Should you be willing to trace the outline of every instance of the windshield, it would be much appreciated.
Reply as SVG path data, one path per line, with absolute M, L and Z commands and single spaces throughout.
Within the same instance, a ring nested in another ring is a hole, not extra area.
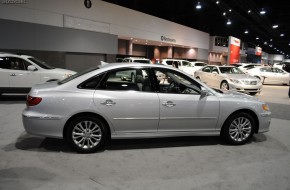
M 58 82 L 59 85 L 66 83 L 85 74 L 91 72 L 91 71 L 99 69 L 98 67 L 94 67 L 87 69 L 77 73 L 65 79 Z
M 43 61 L 36 58 L 28 58 L 29 60 L 36 64 L 40 67 L 44 69 L 55 69 L 55 68 L 49 65 Z
M 242 72 L 239 68 L 235 67 L 219 67 L 221 73 L 224 74 L 244 74 L 244 72 Z

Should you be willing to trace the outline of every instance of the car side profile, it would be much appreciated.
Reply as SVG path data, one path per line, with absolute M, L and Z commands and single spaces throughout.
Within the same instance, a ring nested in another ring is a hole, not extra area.
M 288 85 L 289 83 L 290 78 L 289 73 L 281 69 L 273 67 L 257 67 L 248 70 L 248 74 L 249 74 L 258 78 L 264 83 L 262 84 L 277 84 Z
M 25 55 L 20 55 L 5 53 L 0 53 L 0 93 L 28 93 L 30 89 L 33 85 L 55 80 L 62 80 L 69 76 L 75 74 L 76 72 L 70 70 L 55 68 L 36 58 L 31 56 Z
M 272 113 L 266 104 L 250 96 L 236 92 L 213 90 L 206 85 L 196 80 L 189 75 L 177 69 L 166 66 L 151 64 L 117 63 L 97 67 L 77 74 L 58 82 L 51 82 L 34 86 L 29 93 L 27 99 L 27 107 L 23 110 L 22 117 L 25 130 L 31 134 L 64 139 L 76 151 L 85 153 L 97 151 L 110 139 L 143 138 L 185 136 L 222 136 L 228 143 L 236 145 L 244 144 L 250 140 L 254 133 L 268 132 Z M 124 80 L 120 77 L 124 73 L 136 73 L 136 78 Z
M 259 92 L 260 92 L 262 88 L 262 84 L 261 80 L 252 76 L 248 75 L 243 72 L 238 68 L 233 66 L 224 66 L 208 65 L 210 66 L 205 66 L 203 69 L 196 71 L 194 77 L 199 80 L 214 88 L 219 88 L 225 90 L 232 90 L 252 94 L 250 95 L 254 95 Z

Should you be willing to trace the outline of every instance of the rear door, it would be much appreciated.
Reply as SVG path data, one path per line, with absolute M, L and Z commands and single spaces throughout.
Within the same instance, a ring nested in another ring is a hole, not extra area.
M 159 101 L 157 93 L 153 92 L 151 80 L 148 78 L 149 74 L 148 69 L 144 68 L 128 68 L 124 69 L 118 69 L 108 72 L 102 83 L 95 92 L 94 97 L 94 103 L 97 109 L 101 109 L 104 114 L 113 126 L 116 133 L 124 133 L 157 132 L 157 130 L 159 119 Z M 123 73 L 139 73 L 135 79 L 122 78 Z M 138 78 L 142 76 L 142 80 Z

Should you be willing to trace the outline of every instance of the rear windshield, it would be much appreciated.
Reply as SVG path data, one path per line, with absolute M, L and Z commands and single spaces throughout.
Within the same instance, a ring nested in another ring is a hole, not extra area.
M 100 69 L 97 67 L 93 67 L 88 69 L 87 69 L 77 73 L 65 79 L 58 82 L 59 85 L 66 83 L 85 74 L 95 70 Z

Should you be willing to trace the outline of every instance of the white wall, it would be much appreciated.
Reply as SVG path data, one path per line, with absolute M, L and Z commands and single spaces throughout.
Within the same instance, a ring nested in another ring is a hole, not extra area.
M 89 9 L 85 8 L 83 0 L 29 0 L 27 4 L 12 4 L 8 5 L 4 4 L 0 4 L 0 18 L 49 25 L 61 27 L 69 27 L 108 33 L 123 36 L 133 37 L 157 41 L 161 41 L 161 36 L 164 35 L 169 38 L 175 39 L 177 44 L 197 48 L 208 49 L 209 45 L 209 34 L 187 27 L 155 17 L 135 11 L 115 5 L 98 0 L 92 1 L 92 7 Z

